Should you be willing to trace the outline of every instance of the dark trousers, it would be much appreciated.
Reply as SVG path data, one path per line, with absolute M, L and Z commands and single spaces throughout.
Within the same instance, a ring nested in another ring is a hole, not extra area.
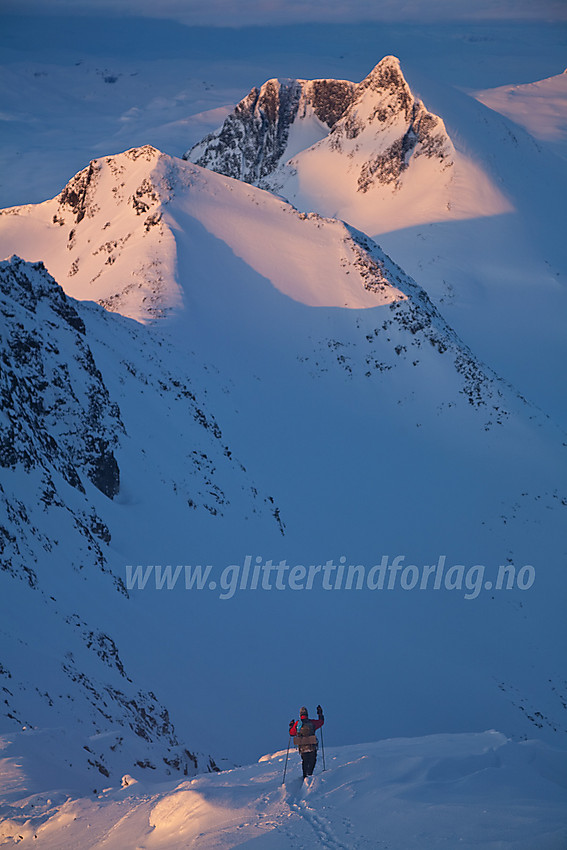
M 301 754 L 302 762 L 303 774 L 303 778 L 312 775 L 315 767 L 317 756 L 316 750 L 310 752 L 305 752 Z

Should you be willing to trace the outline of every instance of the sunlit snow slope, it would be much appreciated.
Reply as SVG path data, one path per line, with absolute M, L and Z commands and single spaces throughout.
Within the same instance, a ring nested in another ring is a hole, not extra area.
M 17 788 L 18 768 L 0 759 L 0 769 L 14 784 L 0 836 L 18 841 L 20 848 L 35 847 L 45 850 L 121 850 L 132 847 L 178 850 L 182 847 L 215 850 L 241 847 L 276 850 L 305 847 L 338 850 L 435 850 L 452 847 L 474 850 L 497 847 L 502 850 L 563 850 L 567 836 L 564 814 L 564 797 L 567 780 L 562 753 L 533 740 L 515 744 L 494 731 L 476 734 L 440 735 L 425 738 L 388 740 L 358 746 L 326 748 L 326 771 L 320 754 L 315 775 L 303 784 L 296 752 L 290 752 L 285 786 L 282 782 L 286 751 L 263 756 L 257 764 L 182 782 L 161 785 L 132 782 L 132 777 L 125 777 L 125 787 L 109 789 L 91 798 L 66 799 L 60 794 L 20 796 L 25 787 Z
M 145 321 L 183 306 L 183 295 L 176 269 L 175 233 L 181 229 L 177 216 L 188 215 L 229 246 L 236 255 L 285 294 L 307 305 L 364 308 L 392 302 L 404 297 L 377 267 L 373 267 L 346 227 L 340 222 L 323 220 L 318 216 L 301 214 L 273 196 L 167 156 L 148 146 L 96 161 L 77 175 L 57 198 L 39 205 L 11 208 L 0 213 L 0 253 L 15 253 L 30 260 L 43 258 L 48 269 L 72 297 L 95 300 L 108 309 Z
M 562 74 L 530 83 L 502 86 L 475 92 L 474 96 L 488 107 L 504 115 L 527 130 L 537 139 L 551 144 L 557 151 L 561 151 L 564 156 L 567 152 L 567 69 Z

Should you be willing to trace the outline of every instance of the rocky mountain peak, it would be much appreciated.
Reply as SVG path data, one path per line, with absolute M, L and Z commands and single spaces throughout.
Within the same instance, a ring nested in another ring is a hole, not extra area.
M 401 178 L 415 159 L 421 156 L 433 161 L 442 170 L 451 165 L 454 150 L 441 119 L 429 112 L 420 100 L 415 98 L 403 75 L 399 60 L 394 56 L 385 56 L 360 83 L 337 80 L 269 80 L 259 89 L 254 89 L 240 102 L 221 127 L 185 153 L 184 158 L 204 167 L 281 194 L 296 203 L 295 177 L 307 161 L 311 163 L 328 155 L 346 154 L 348 158 L 336 163 L 339 173 L 348 173 L 355 193 L 366 193 L 371 187 L 380 186 L 395 190 L 399 188 Z M 314 168 L 319 173 L 325 171 L 320 164 Z M 327 193 L 329 181 L 327 176 L 323 192 Z M 302 131 L 295 130 L 302 123 Z
M 398 58 L 392 55 L 388 55 L 381 60 L 357 86 L 358 91 L 370 88 L 379 91 L 390 89 L 396 89 L 400 87 L 407 87 L 407 83 L 403 75 L 400 62 Z
M 148 144 L 139 148 L 131 149 L 117 156 L 91 161 L 89 165 L 76 174 L 67 184 L 59 196 L 60 214 L 71 213 L 75 218 L 75 223 L 80 223 L 86 215 L 96 212 L 93 196 L 104 165 L 117 168 L 120 160 L 128 160 L 135 161 L 140 159 L 151 164 L 155 164 L 161 155 L 160 151 Z
M 371 102 L 371 120 L 382 123 L 395 116 L 402 115 L 405 121 L 411 120 L 411 109 L 415 101 L 413 94 L 402 73 L 399 60 L 393 56 L 387 56 L 377 64 L 367 76 L 357 86 L 353 105 L 354 109 L 363 102 Z
M 72 297 L 96 301 L 110 311 L 127 310 L 137 320 L 146 322 L 162 315 L 179 302 L 176 285 L 171 286 L 170 265 L 174 263 L 175 249 L 174 238 L 162 219 L 164 207 L 172 196 L 170 159 L 152 146 L 147 145 L 116 155 L 94 160 L 71 179 L 58 196 L 45 203 L 40 211 L 37 206 L 14 207 L 0 212 L 0 216 L 9 218 L 11 227 L 22 226 L 22 234 L 29 219 L 48 217 L 50 233 L 40 248 L 36 244 L 30 257 L 25 242 L 12 244 L 10 250 L 29 259 L 36 258 L 39 250 L 48 270 Z

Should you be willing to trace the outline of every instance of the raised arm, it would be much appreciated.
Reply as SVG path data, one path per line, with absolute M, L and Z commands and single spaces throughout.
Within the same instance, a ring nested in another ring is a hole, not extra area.
M 321 705 L 318 705 L 317 708 L 318 719 L 311 721 L 315 729 L 319 729 L 324 723 L 324 718 L 323 711 Z

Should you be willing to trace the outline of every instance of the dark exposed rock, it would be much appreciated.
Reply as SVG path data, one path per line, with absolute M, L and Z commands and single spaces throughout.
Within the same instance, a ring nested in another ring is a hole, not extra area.
M 411 112 L 411 120 L 405 133 L 383 152 L 369 159 L 362 167 L 358 180 L 358 190 L 365 193 L 376 182 L 383 184 L 395 184 L 409 166 L 411 154 L 420 155 L 425 155 L 431 158 L 437 158 L 441 161 L 448 159 L 448 152 L 446 147 L 444 134 L 440 133 L 437 120 L 427 112 L 420 103 L 414 103 Z
M 20 464 L 26 472 L 38 467 L 58 472 L 70 485 L 84 492 L 83 475 L 108 497 L 113 498 L 119 490 L 119 469 L 113 452 L 123 428 L 118 408 L 112 402 L 85 339 L 84 323 L 71 302 L 48 274 L 42 263 L 30 264 L 13 257 L 0 265 L 0 398 L 4 416 L 0 431 L 0 466 L 13 469 Z
M 118 464 L 112 452 L 108 447 L 103 444 L 92 462 L 88 471 L 88 475 L 93 484 L 105 495 L 111 498 L 118 494 L 120 485 L 120 474 Z
M 96 162 L 92 161 L 89 166 L 77 174 L 67 185 L 61 194 L 60 199 L 60 207 L 66 210 L 70 210 L 75 216 L 76 223 L 78 223 L 89 213 L 89 190 L 93 189 L 96 182 L 96 176 L 98 169 Z
M 351 103 L 354 95 L 354 84 L 345 81 L 333 80 L 315 80 L 310 83 L 312 106 L 317 117 L 331 129 L 342 116 Z
M 52 312 L 81 334 L 85 333 L 84 323 L 71 302 L 59 286 L 53 286 L 53 282 L 42 262 L 32 263 L 26 263 L 14 256 L 10 261 L 9 274 L 4 273 L 0 274 L 0 293 L 4 296 L 2 306 L 3 315 L 7 318 L 15 318 L 15 313 L 10 309 L 9 302 L 11 300 L 22 307 L 32 315 L 36 312 L 39 302 L 43 299 L 49 299 L 49 307 Z M 30 276 L 30 269 L 40 274 Z M 2 263 L 2 269 L 6 269 L 6 263 Z
M 219 132 L 210 135 L 183 156 L 197 164 L 250 183 L 258 182 L 276 169 L 285 151 L 291 126 L 298 116 L 302 117 L 309 105 L 321 122 L 331 129 L 342 115 L 352 99 L 354 84 L 345 81 L 329 80 L 306 81 L 302 80 L 269 80 L 260 89 L 254 88 L 235 108 L 234 112 L 228 116 Z

